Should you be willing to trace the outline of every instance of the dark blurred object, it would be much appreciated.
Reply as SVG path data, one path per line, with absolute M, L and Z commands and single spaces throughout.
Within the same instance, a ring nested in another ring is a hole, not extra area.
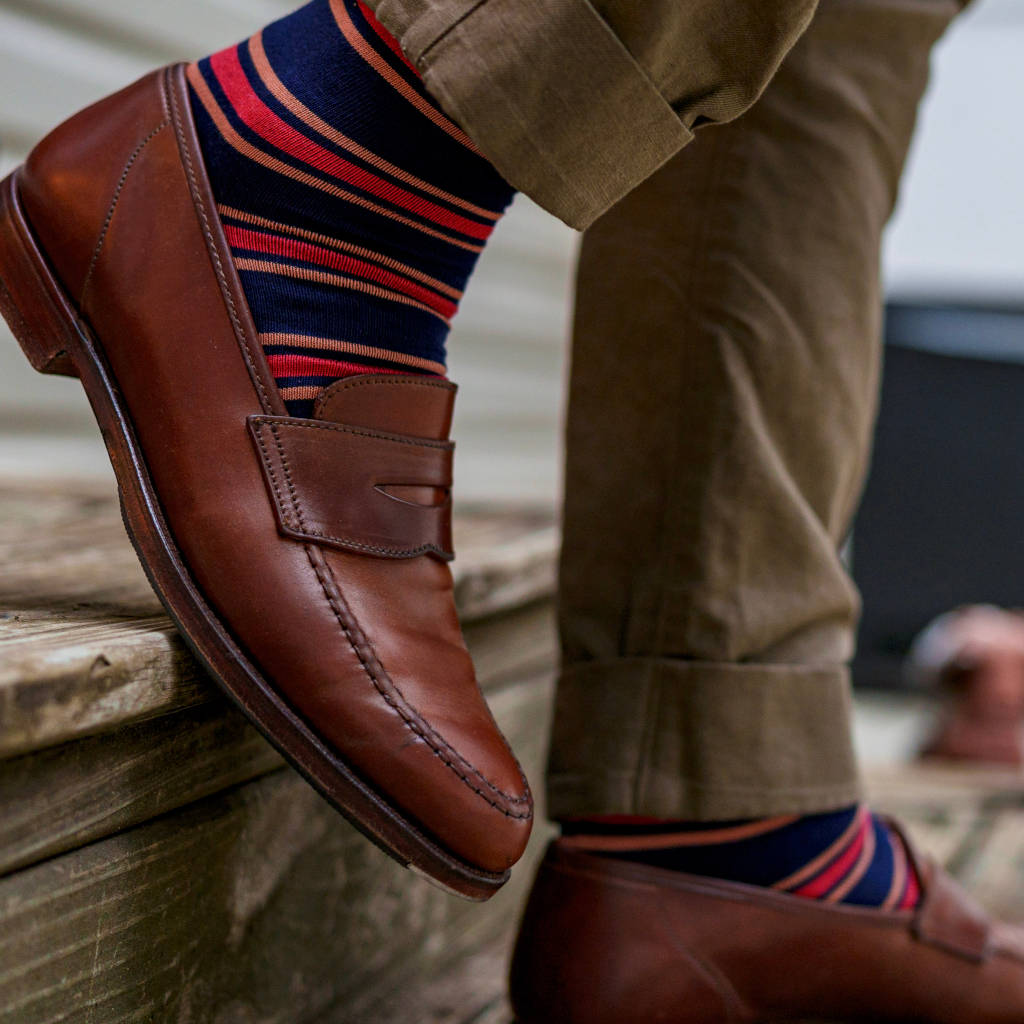
M 971 606 L 948 613 L 932 623 L 914 643 L 907 665 L 910 681 L 920 687 L 942 689 L 947 702 L 934 732 L 920 752 L 924 758 L 1022 766 L 1024 758 L 1024 614 L 987 606 Z
M 958 606 L 985 602 L 1005 606 L 1024 605 L 1024 309 L 891 302 L 886 311 L 886 364 L 873 466 L 853 534 L 853 572 L 865 600 L 854 677 L 858 685 L 891 688 L 905 686 L 901 665 L 915 637 L 937 616 Z

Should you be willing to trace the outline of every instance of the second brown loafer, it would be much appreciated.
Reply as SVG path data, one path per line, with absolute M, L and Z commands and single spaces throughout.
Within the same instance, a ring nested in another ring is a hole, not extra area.
M 126 526 L 155 589 L 191 647 L 246 714 L 321 792 L 392 856 L 449 889 L 472 898 L 485 899 L 500 887 L 526 844 L 533 814 L 529 790 L 480 693 L 456 618 L 450 570 L 451 416 L 454 386 L 443 380 L 392 375 L 346 378 L 323 394 L 314 420 L 289 419 L 264 359 L 217 217 L 193 127 L 183 67 L 163 69 L 81 113 L 45 138 L 0 192 L 0 309 L 36 369 L 80 377 L 101 428 L 118 478 Z
M 512 966 L 511 993 L 519 1024 L 810 1024 L 866 1022 L 903 1024 L 1020 1024 L 1024 1021 L 1024 931 L 994 923 L 939 868 L 916 859 L 924 895 L 916 912 L 895 913 L 822 903 L 751 886 L 718 881 L 576 851 L 556 842 L 549 850 L 528 903 Z

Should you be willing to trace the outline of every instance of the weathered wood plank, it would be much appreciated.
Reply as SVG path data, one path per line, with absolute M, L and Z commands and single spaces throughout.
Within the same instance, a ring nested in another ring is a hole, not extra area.
M 217 694 L 210 693 L 211 699 L 198 706 L 0 762 L 0 875 L 132 826 L 233 785 L 250 780 L 283 764 L 280 758 L 236 710 Z M 546 677 L 556 663 L 553 608 L 547 603 L 532 605 L 467 627 L 467 642 L 477 665 L 478 675 L 492 702 L 503 711 L 510 730 L 517 734 L 534 729 L 533 723 L 520 723 L 503 690 Z
M 1024 802 L 1013 812 L 994 813 L 990 818 L 984 830 L 978 829 L 970 856 L 965 856 L 958 872 L 959 877 L 981 904 L 1004 920 L 1024 922 Z
M 0 762 L 0 876 L 129 827 L 281 767 L 282 759 L 238 712 L 217 700 L 205 705 L 39 752 Z
M 509 1024 L 513 1017 L 505 995 L 507 966 L 510 950 L 507 935 L 501 934 L 499 939 L 464 957 L 452 969 L 411 984 L 401 975 L 395 977 L 393 990 L 382 1000 L 376 990 L 361 998 L 357 997 L 346 1005 L 327 1012 L 318 1024 L 450 1024 Z
M 146 581 L 120 523 L 116 498 L 107 484 L 35 482 L 0 488 L 0 759 L 190 707 L 210 699 L 213 689 L 179 639 Z M 556 537 L 552 510 L 467 508 L 456 516 L 456 538 L 461 552 L 454 571 L 461 615 L 468 626 L 482 618 L 548 597 L 553 592 Z M 550 657 L 550 644 L 536 658 Z
M 872 767 L 866 779 L 873 806 L 900 819 L 922 850 L 949 869 L 991 912 L 1004 919 L 1024 921 L 1024 797 L 1024 775 L 1010 770 L 917 764 Z
M 119 1024 L 130 1021 L 177 1024 L 245 1024 L 359 1019 L 345 1015 L 351 1002 L 392 991 L 397 971 L 409 979 L 432 977 L 467 953 L 508 935 L 531 870 L 528 862 L 517 872 L 515 882 L 483 908 L 447 896 L 399 868 L 374 849 L 290 771 L 275 771 L 266 777 L 0 879 L 0 1021 L 4 1024 Z M 542 762 L 550 685 L 541 679 L 506 687 L 494 700 L 496 716 L 512 736 L 528 772 L 536 775 Z M 530 859 L 540 852 L 544 836 L 539 834 Z

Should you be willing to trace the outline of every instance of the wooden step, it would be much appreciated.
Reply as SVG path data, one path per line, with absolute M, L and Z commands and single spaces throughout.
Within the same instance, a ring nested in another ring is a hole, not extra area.
M 433 983 L 470 957 L 506 948 L 543 828 L 514 882 L 482 908 L 448 896 L 395 865 L 367 842 L 305 784 L 221 696 L 183 647 L 144 579 L 120 524 L 116 496 L 106 483 L 32 482 L 0 484 L 0 1004 L 0 1022 L 213 1022 L 300 1021 L 427 1020 L 386 1006 Z M 534 782 L 540 778 L 555 651 L 552 603 L 556 533 L 552 509 L 468 507 L 456 516 L 456 591 L 468 643 L 495 714 Z
M 510 1024 L 503 988 L 507 954 L 523 895 L 549 831 L 542 825 L 511 885 L 485 906 L 467 905 L 403 871 L 363 839 L 302 781 L 220 696 L 181 645 L 140 572 L 119 521 L 116 497 L 107 484 L 0 481 L 0 1024 L 149 1024 L 293 1024 Z M 459 601 L 468 642 L 495 713 L 535 785 L 541 780 L 555 650 L 552 596 L 556 535 L 552 510 L 478 507 L 461 509 L 457 519 Z M 1024 777 L 1015 772 L 896 765 L 867 772 L 874 805 L 901 817 L 924 848 L 950 867 L 990 909 L 1005 918 L 1024 921 Z

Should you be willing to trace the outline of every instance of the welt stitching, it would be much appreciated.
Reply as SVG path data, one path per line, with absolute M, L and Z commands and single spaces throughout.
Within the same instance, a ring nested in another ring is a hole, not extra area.
M 183 131 L 181 113 L 173 88 L 170 93 L 176 133 L 185 162 L 185 167 L 192 194 L 193 204 L 201 219 L 203 232 L 215 269 L 221 289 L 237 339 L 241 344 L 250 373 L 257 386 L 263 408 L 268 411 L 273 407 L 261 377 L 256 368 L 256 362 L 246 334 L 242 327 L 213 234 L 206 208 L 199 190 L 197 179 L 187 140 Z
M 364 670 L 383 699 L 395 711 L 410 730 L 426 742 L 433 754 L 458 776 L 463 783 L 506 817 L 525 820 L 532 817 L 532 810 L 514 812 L 506 809 L 489 797 L 487 793 L 472 783 L 453 761 L 458 760 L 491 791 L 512 804 L 529 803 L 529 795 L 519 797 L 506 793 L 493 784 L 476 768 L 455 751 L 432 728 L 418 721 L 387 692 L 353 635 L 346 621 L 347 615 L 341 596 L 333 582 L 326 580 L 317 561 L 307 548 L 307 556 L 338 623 Z M 392 686 L 404 705 L 405 699 L 392 681 Z M 445 757 L 441 748 L 452 757 L 452 761 Z
M 113 217 L 128 177 L 133 166 L 136 162 L 144 149 L 170 122 L 165 120 L 144 139 L 131 154 L 124 167 L 116 186 L 96 244 L 93 251 L 82 287 L 79 304 L 80 308 L 84 306 L 86 295 L 96 266 L 105 243 Z

